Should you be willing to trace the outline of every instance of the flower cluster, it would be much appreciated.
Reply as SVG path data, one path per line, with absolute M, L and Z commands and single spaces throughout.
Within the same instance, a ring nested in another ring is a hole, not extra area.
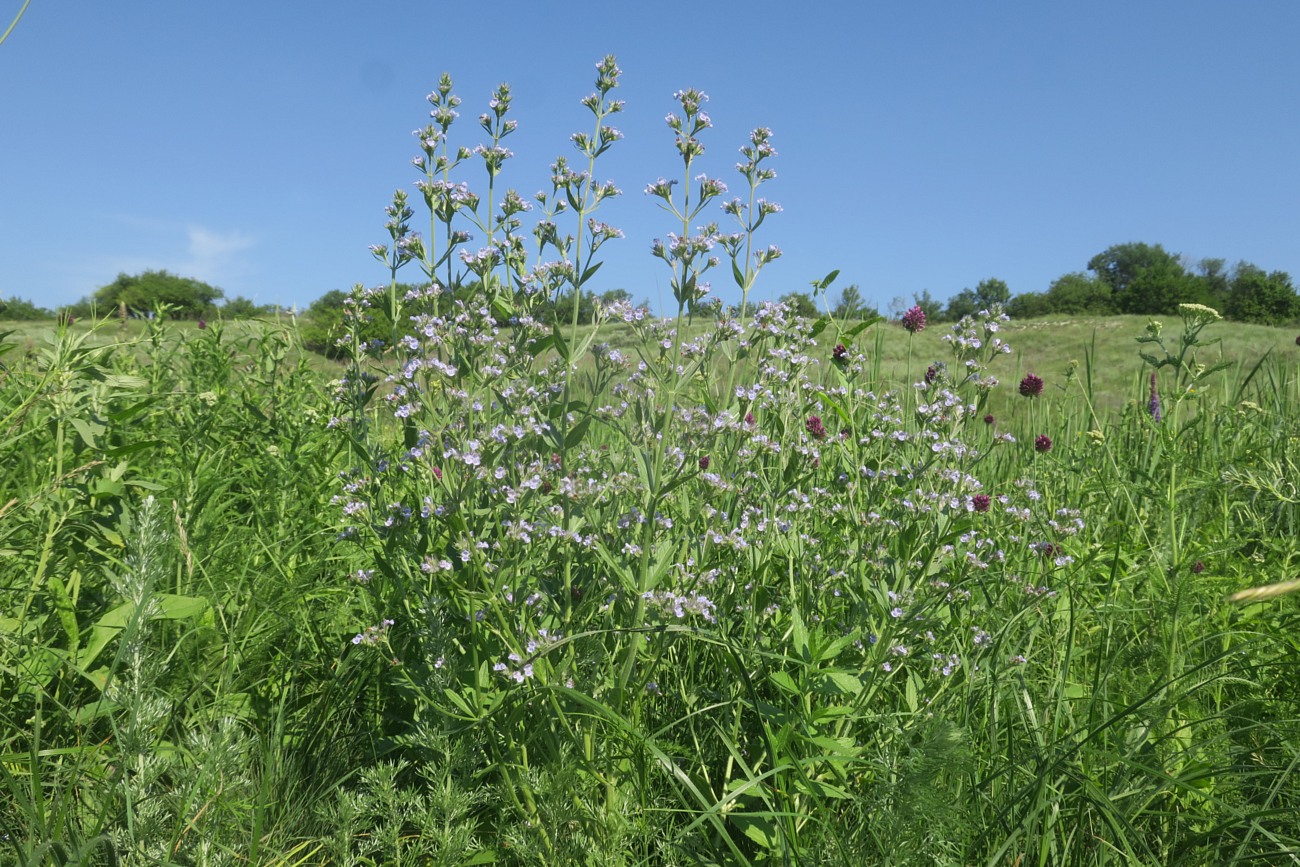
M 692 591 L 686 595 L 679 595 L 670 591 L 659 590 L 645 592 L 642 597 L 648 605 L 659 611 L 665 617 L 669 616 L 678 620 L 684 619 L 688 614 L 700 617 L 709 623 L 716 622 L 716 605 L 711 600 Z
M 827 431 L 820 416 L 812 415 L 807 420 L 805 424 L 805 428 L 809 434 L 816 440 L 824 440 L 827 436 Z
M 926 326 L 926 315 L 923 309 L 918 305 L 914 305 L 903 314 L 901 322 L 904 328 L 909 332 L 915 334 L 923 330 Z
M 350 642 L 354 645 L 377 645 L 385 636 L 389 628 L 393 625 L 395 621 L 391 619 L 384 619 L 380 623 L 366 627 L 362 632 L 354 636 Z
M 1044 388 L 1044 382 L 1041 377 L 1031 373 L 1026 375 L 1021 381 L 1019 385 L 1019 393 L 1025 397 L 1032 398 L 1041 396 Z

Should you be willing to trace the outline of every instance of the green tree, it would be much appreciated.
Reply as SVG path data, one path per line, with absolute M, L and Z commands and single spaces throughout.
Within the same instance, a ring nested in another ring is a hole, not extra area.
M 344 358 L 347 350 L 339 345 L 339 340 L 347 334 L 345 310 L 349 294 L 341 290 L 334 289 L 326 293 L 311 304 L 306 311 L 304 324 L 299 328 L 304 348 L 332 359 Z M 382 304 L 375 304 L 367 310 L 371 319 L 361 327 L 361 339 L 365 341 L 376 340 L 391 341 L 392 321 Z
M 1127 243 L 1113 246 L 1093 257 L 1086 266 L 1110 288 L 1115 307 L 1119 312 L 1134 314 L 1170 314 L 1176 312 L 1178 304 L 1208 300 L 1197 280 L 1187 272 L 1177 256 L 1167 251 L 1159 244 Z
M 913 301 L 915 306 L 919 306 L 925 314 L 928 322 L 944 321 L 945 317 L 944 303 L 934 298 L 928 289 L 924 289 L 919 293 L 913 293 Z
M 1110 286 L 1098 278 L 1079 272 L 1072 272 L 1057 278 L 1050 286 L 1045 297 L 1048 312 L 1075 315 L 1109 315 L 1117 313 Z
M 1048 315 L 1053 312 L 1048 294 L 1043 292 L 1031 292 L 1017 294 L 1009 302 L 1007 306 L 1007 313 L 1014 319 L 1025 319 Z
M 0 320 L 19 321 L 30 321 L 54 318 L 54 312 L 38 306 L 33 302 L 29 300 L 13 296 L 6 300 L 0 298 Z
M 1204 258 L 1197 265 L 1197 278 L 1202 286 L 1202 291 L 1207 299 L 1205 303 L 1218 310 L 1223 310 L 1227 303 L 1231 287 L 1231 275 L 1226 266 L 1226 260 L 1219 258 Z
M 124 303 L 129 311 L 138 316 L 165 308 L 176 318 L 197 318 L 212 314 L 216 301 L 224 296 L 222 290 L 201 281 L 172 274 L 165 270 L 148 270 L 138 275 L 119 274 L 113 282 L 97 290 L 93 295 L 93 302 L 102 313 L 112 312 Z
M 1289 274 L 1279 271 L 1268 273 L 1250 263 L 1241 262 L 1234 269 L 1224 310 L 1224 317 L 1239 321 L 1278 325 L 1288 323 L 1300 317 L 1300 301 Z
M 228 300 L 221 306 L 220 311 L 223 318 L 228 320 L 251 319 L 256 317 L 273 315 L 276 310 L 276 305 L 259 305 L 250 299 L 241 296 L 237 296 Z
M 862 297 L 858 284 L 850 284 L 842 289 L 833 308 L 833 315 L 841 319 L 860 319 L 874 312 L 866 303 Z
M 982 310 L 986 310 L 997 304 L 1005 305 L 1012 296 L 1006 282 L 996 278 L 988 278 L 979 282 L 974 289 L 967 288 L 950 298 L 943 315 L 944 319 L 956 321 L 967 315 L 973 315 Z
M 815 318 L 819 315 L 815 302 L 809 293 L 797 291 L 793 291 L 780 297 L 779 301 L 790 306 L 797 317 Z
M 980 309 L 977 298 L 973 290 L 966 288 L 949 299 L 943 313 L 943 319 L 956 321 L 967 315 L 973 315 Z

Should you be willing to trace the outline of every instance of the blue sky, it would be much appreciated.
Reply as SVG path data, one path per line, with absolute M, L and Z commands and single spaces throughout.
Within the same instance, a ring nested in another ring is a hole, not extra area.
M 597 168 L 625 192 L 599 214 L 627 236 L 606 246 L 597 291 L 620 287 L 666 311 L 671 299 L 666 267 L 648 251 L 674 225 L 641 190 L 658 177 L 681 173 L 665 117 L 675 90 L 696 86 L 711 96 L 702 169 L 740 188 L 736 152 L 756 125 L 772 128 L 778 177 L 764 189 L 785 211 L 768 219 L 759 238 L 785 251 L 760 278 L 756 298 L 802 289 L 834 268 L 879 306 L 924 289 L 943 299 L 990 276 L 1006 280 L 1013 292 L 1038 291 L 1112 244 L 1142 240 L 1184 255 L 1247 261 L 1300 276 L 1300 5 L 1291 0 L 1055 3 L 1033 2 L 613 2 L 584 8 L 541 3 L 323 2 L 144 3 L 35 0 L 0 52 L 0 297 L 19 295 L 49 306 L 75 301 L 124 273 L 162 267 L 264 303 L 304 306 L 327 290 L 387 281 L 367 247 L 386 240 L 383 209 L 398 186 L 413 192 L 414 129 L 429 122 L 426 97 L 446 70 L 464 102 L 451 142 L 473 147 L 484 138 L 475 121 L 498 82 L 511 83 L 519 131 L 505 142 L 515 153 L 500 181 L 528 196 L 549 184 L 549 165 L 590 122 L 579 100 L 593 89 L 596 62 L 608 52 L 617 55 L 626 110 L 616 121 L 625 135 Z M 22 3 L 0 0 L 1 30 Z M 481 187 L 486 176 L 477 165 L 460 179 Z M 731 302 L 736 293 L 718 276 L 714 293 Z

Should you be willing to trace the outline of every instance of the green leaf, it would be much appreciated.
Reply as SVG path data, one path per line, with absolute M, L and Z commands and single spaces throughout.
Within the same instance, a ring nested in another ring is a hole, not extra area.
M 819 798 L 826 798 L 842 800 L 847 800 L 854 797 L 849 792 L 841 787 L 809 778 L 801 779 L 797 778 L 794 783 L 795 788 Z
M 792 645 L 795 653 L 802 661 L 807 662 L 811 661 L 808 631 L 798 609 L 792 609 L 792 624 L 791 635 Z
M 878 314 L 873 314 L 860 322 L 845 333 L 851 338 L 857 336 L 867 329 L 880 322 L 885 321 L 884 317 Z
M 89 639 L 77 658 L 76 666 L 86 676 L 90 666 L 107 645 L 130 621 L 135 612 L 135 604 L 127 602 L 105 613 L 91 628 Z M 159 594 L 153 597 L 155 608 L 152 620 L 182 620 L 194 618 L 207 612 L 211 606 L 206 599 L 169 594 Z
M 861 630 L 856 629 L 843 636 L 831 642 L 825 647 L 821 649 L 818 655 L 818 661 L 827 661 L 832 660 L 838 656 L 842 651 L 860 639 L 861 635 Z
M 53 601 L 55 609 L 68 640 L 68 652 L 75 658 L 79 643 L 80 631 L 77 623 L 75 605 L 61 579 L 54 575 L 49 575 L 47 585 Z
M 503 295 L 497 295 L 492 300 L 491 304 L 492 310 L 497 320 L 503 322 L 507 322 L 514 316 L 515 312 L 513 306 L 507 298 Z
M 551 342 L 554 347 L 563 360 L 567 362 L 570 358 L 570 349 L 561 332 L 557 323 L 552 323 L 552 329 Z
M 844 408 L 841 403 L 833 398 L 825 391 L 820 391 L 818 397 L 834 410 L 845 426 L 852 428 L 852 420 L 849 414 Z
M 828 288 L 838 277 L 840 272 L 838 268 L 828 274 L 820 281 L 814 282 L 814 287 L 820 290 Z
M 795 695 L 801 692 L 793 678 L 790 674 L 784 671 L 774 671 L 769 675 L 769 679 L 780 689 L 788 694 Z
M 594 264 L 587 267 L 583 272 L 579 280 L 579 285 L 585 284 L 600 268 L 604 263 L 603 261 L 599 261 Z
M 738 827 L 746 837 L 758 845 L 767 849 L 776 849 L 780 843 L 781 835 L 771 816 L 764 814 L 734 812 L 728 815 L 728 820 Z
M 909 711 L 915 713 L 919 707 L 917 678 L 914 672 L 908 670 L 905 674 L 906 679 L 905 688 L 905 700 Z
M 847 671 L 838 669 L 825 671 L 822 676 L 822 684 L 844 694 L 855 695 L 859 694 L 863 688 L 861 681 L 858 677 Z
M 108 413 L 107 418 L 115 424 L 119 424 L 129 420 L 140 413 L 162 400 L 162 396 L 151 396 L 128 407 Z
M 590 425 L 591 417 L 587 415 L 572 428 L 567 433 L 564 444 L 566 449 L 572 449 L 582 442 Z
M 554 346 L 554 337 L 551 333 L 531 342 L 527 350 L 531 356 L 535 358 Z
M 105 431 L 105 426 L 101 424 L 93 422 L 89 422 L 81 418 L 73 418 L 69 420 L 72 426 L 77 432 L 86 446 L 92 449 L 97 449 L 97 436 Z

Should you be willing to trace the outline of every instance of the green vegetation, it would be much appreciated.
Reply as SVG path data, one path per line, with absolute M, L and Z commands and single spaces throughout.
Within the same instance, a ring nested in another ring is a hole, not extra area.
M 15 296 L 7 299 L 0 299 L 0 320 L 17 321 L 32 321 L 54 318 L 54 312 L 40 307 L 28 300 Z
M 1279 325 L 1300 321 L 1300 301 L 1289 274 L 1279 271 L 1267 273 L 1249 262 L 1240 262 L 1229 271 L 1223 259 L 1203 259 L 1195 272 L 1186 270 L 1180 257 L 1165 251 L 1160 244 L 1128 243 L 1113 246 L 1091 258 L 1087 266 L 1094 276 L 1077 273 L 1063 275 L 1044 293 L 1024 293 L 1009 301 L 1008 310 L 1017 318 L 1047 315 L 1055 313 L 1103 315 L 1117 313 L 1152 315 L 1173 315 L 1180 303 L 1199 303 L 1222 310 L 1227 318 L 1239 321 Z M 963 314 L 950 306 L 949 318 Z
M 581 312 L 600 246 L 618 233 L 592 216 L 617 189 L 594 181 L 596 160 L 616 141 L 616 62 L 599 63 L 590 132 L 575 136 L 577 171 L 557 159 L 529 266 L 513 193 L 496 189 L 511 93 L 502 84 L 479 123 L 492 139 L 476 153 L 447 144 L 459 101 L 443 76 L 417 163 L 430 220 L 428 241 L 410 229 L 414 211 L 399 190 L 376 252 L 390 283 L 321 300 L 337 362 L 306 353 L 295 320 L 179 322 L 172 318 L 22 324 L 0 346 L 0 844 L 7 864 L 1177 865 L 1287 863 L 1300 856 L 1300 586 L 1299 379 L 1292 336 L 1262 325 L 1225 324 L 1209 306 L 1184 302 L 1170 315 L 1009 321 L 996 303 L 942 330 L 909 311 L 907 327 L 844 314 L 856 303 L 847 289 L 825 317 L 749 300 L 760 270 L 781 252 L 754 239 L 777 206 L 758 196 L 774 152 L 762 127 L 742 146 L 745 195 L 723 206 L 736 232 L 696 226 L 723 186 L 700 172 L 703 93 L 682 90 L 669 123 L 683 176 L 653 184 L 674 232 L 653 248 L 677 300 L 676 318 L 656 320 L 621 297 Z M 729 258 L 738 301 L 726 316 L 705 298 L 704 274 Z M 446 178 L 466 154 L 480 158 L 489 180 L 481 196 Z M 824 302 L 838 275 L 814 281 L 808 298 Z M 478 253 L 460 252 L 468 224 L 485 239 Z M 990 279 L 962 303 L 1004 292 Z
M 113 282 L 97 290 L 92 296 L 67 309 L 70 314 L 82 318 L 95 314 L 102 316 L 114 314 L 123 309 L 131 316 L 168 315 L 178 318 L 196 319 L 214 314 L 217 300 L 223 297 L 223 291 L 193 278 L 180 277 L 165 270 L 147 270 L 137 275 L 119 274 Z
M 1298 381 L 1280 333 L 1208 323 L 1181 362 L 1177 321 L 1160 331 L 1170 355 L 1132 318 L 1004 325 L 997 333 L 1018 350 L 991 370 L 1008 380 L 1041 371 L 1042 396 L 1006 395 L 959 415 L 922 409 L 950 390 L 981 402 L 954 362 L 970 350 L 882 325 L 829 341 L 799 362 L 811 325 L 764 312 L 752 324 L 756 358 L 790 359 L 761 374 L 747 361 L 735 377 L 766 395 L 713 414 L 717 382 L 685 377 L 653 513 L 635 469 L 657 441 L 631 425 L 644 414 L 597 411 L 631 357 L 660 358 L 661 327 L 602 324 L 577 341 L 628 346 L 626 358 L 597 350 L 567 449 L 543 429 L 489 447 L 494 420 L 529 426 L 552 415 L 545 405 L 487 408 L 489 382 L 508 393 L 555 380 L 557 369 L 524 366 L 495 380 L 471 363 L 455 376 L 467 394 L 422 408 L 442 444 L 431 450 L 395 404 L 344 387 L 338 404 L 282 329 L 151 323 L 141 329 L 46 329 L 6 353 L 1 531 L 2 831 L 17 862 L 299 863 L 573 863 L 589 852 L 599 862 L 868 863 L 1220 863 L 1275 860 L 1298 845 L 1296 596 L 1227 597 L 1295 575 L 1300 512 L 1285 480 L 1295 474 Z M 919 382 L 939 349 L 950 362 L 925 392 L 871 372 L 905 366 L 909 341 Z M 1138 396 L 1139 348 L 1159 362 L 1160 422 Z M 1209 371 L 1265 335 L 1283 348 L 1249 365 Z M 691 367 L 710 370 L 724 344 L 707 325 L 681 344 L 711 347 Z M 974 450 L 933 456 L 933 434 Z M 498 335 L 502 348 L 538 338 L 522 332 Z

